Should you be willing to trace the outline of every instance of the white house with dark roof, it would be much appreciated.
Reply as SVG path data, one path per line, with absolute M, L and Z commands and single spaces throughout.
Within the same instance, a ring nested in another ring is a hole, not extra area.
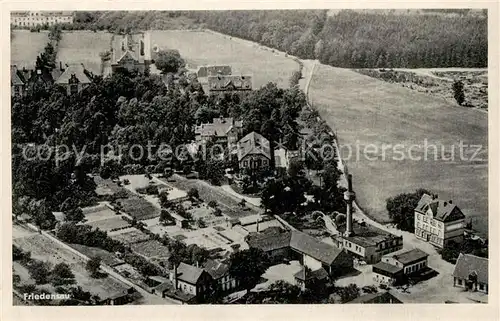
M 250 91 L 253 89 L 252 76 L 248 75 L 218 75 L 216 76 L 208 76 L 207 79 L 208 93 L 224 92 L 239 92 Z
M 203 299 L 208 292 L 209 294 L 210 287 L 212 282 L 212 278 L 208 272 L 201 268 L 181 262 L 178 266 L 174 267 L 174 271 L 170 275 L 170 280 L 174 286 L 174 288 L 179 290 L 186 294 L 194 296 L 198 299 Z
M 414 273 L 426 267 L 428 263 L 428 254 L 420 249 L 415 248 L 410 250 L 404 249 L 389 254 L 382 257 L 382 262 L 390 264 L 402 268 L 404 274 L 409 274 Z
M 270 143 L 268 139 L 259 134 L 255 132 L 251 132 L 238 141 L 237 146 L 237 155 L 240 169 L 261 169 L 268 168 L 270 165 L 271 156 Z
M 79 93 L 91 84 L 91 81 L 87 74 L 83 65 L 81 64 L 68 65 L 62 74 L 61 74 L 55 82 L 55 84 L 65 87 L 68 95 L 73 95 Z
M 204 270 L 208 272 L 211 276 L 213 280 L 215 286 L 217 290 L 224 292 L 230 291 L 238 286 L 238 282 L 235 278 L 230 275 L 229 270 L 230 267 L 229 264 L 224 263 L 219 260 L 215 260 L 209 259 L 204 265 Z
M 428 242 L 439 248 L 443 248 L 451 241 L 458 243 L 463 242 L 465 226 L 465 216 L 459 208 L 451 200 L 446 201 L 435 198 L 425 193 L 421 198 L 415 209 L 415 216 L 414 221 L 415 231 L 414 233 L 417 238 Z
M 454 282 L 453 281 L 454 286 L 464 288 L 471 291 L 477 291 L 485 293 L 488 293 L 488 259 L 468 254 L 461 253 L 458 258 L 455 267 L 453 274 Z

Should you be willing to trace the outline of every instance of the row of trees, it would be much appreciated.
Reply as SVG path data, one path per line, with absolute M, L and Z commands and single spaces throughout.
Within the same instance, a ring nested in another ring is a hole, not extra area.
M 482 16 L 447 16 L 438 14 L 434 15 L 403 15 L 379 14 L 372 12 L 359 12 L 344 10 L 333 16 L 327 17 L 326 10 L 306 10 L 294 11 L 274 10 L 272 11 L 218 11 L 189 13 L 189 16 L 205 24 L 209 28 L 220 32 L 250 40 L 308 59 L 318 58 L 322 63 L 340 67 L 359 68 L 392 67 L 411 68 L 434 67 L 487 67 L 487 19 Z

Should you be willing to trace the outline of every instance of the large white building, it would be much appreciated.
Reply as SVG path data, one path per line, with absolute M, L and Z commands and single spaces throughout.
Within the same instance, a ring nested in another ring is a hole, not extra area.
M 451 240 L 459 244 L 463 241 L 465 225 L 465 216 L 459 208 L 451 201 L 445 201 L 434 198 L 429 195 L 424 194 L 420 200 L 415 210 L 415 236 L 420 239 L 428 242 L 439 248 L 446 247 Z
M 19 27 L 33 27 L 40 26 L 45 24 L 49 25 L 62 24 L 69 24 L 73 23 L 74 18 L 72 12 L 64 11 L 18 11 L 11 13 L 11 19 L 10 21 L 11 25 Z

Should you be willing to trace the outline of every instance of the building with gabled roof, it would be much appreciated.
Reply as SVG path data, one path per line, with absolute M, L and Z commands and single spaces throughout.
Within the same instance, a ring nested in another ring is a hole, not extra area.
M 454 204 L 451 200 L 445 201 L 424 193 L 419 201 L 415 209 L 415 216 L 414 220 L 415 230 L 415 236 L 420 239 L 428 242 L 439 248 L 443 248 L 451 241 L 458 243 L 463 242 L 465 227 L 465 216 L 458 206 Z
M 18 69 L 16 65 L 11 65 L 10 67 L 11 75 L 10 73 L 11 79 L 11 95 L 12 97 L 17 96 L 23 96 L 25 91 L 25 85 L 27 81 L 24 76 L 22 72 Z
M 203 269 L 192 265 L 181 262 L 178 266 L 175 266 L 172 272 L 169 276 L 170 280 L 174 286 L 174 289 L 179 290 L 188 295 L 195 296 L 197 300 L 201 300 L 205 299 L 210 290 L 211 285 L 213 280 L 209 273 Z
M 334 246 L 321 241 L 305 233 L 295 230 L 291 231 L 278 228 L 271 227 L 259 233 L 250 233 L 245 239 L 250 248 L 257 248 L 262 250 L 268 254 L 273 262 L 285 259 L 295 259 L 299 261 L 312 272 L 318 271 L 320 269 L 324 269 L 329 276 L 332 275 L 338 276 L 353 269 L 353 259 L 347 252 Z M 318 276 L 322 273 L 316 274 L 311 274 Z
M 218 75 L 216 76 L 208 76 L 207 80 L 208 90 L 209 93 L 224 92 L 239 92 L 250 91 L 253 89 L 252 76 L 246 75 Z
M 213 143 L 222 145 L 230 150 L 237 145 L 238 137 L 242 131 L 243 125 L 242 121 L 236 120 L 232 118 L 224 118 L 213 118 L 213 121 L 210 123 L 205 123 L 195 127 L 195 141 L 200 145 L 205 145 L 210 139 Z
M 222 262 L 219 260 L 215 260 L 209 259 L 204 265 L 204 270 L 211 275 L 215 286 L 217 290 L 224 292 L 230 291 L 238 286 L 238 281 L 233 277 L 229 274 L 230 265 Z
M 471 291 L 479 291 L 484 293 L 488 293 L 488 259 L 468 254 L 459 253 L 460 254 L 457 260 L 453 274 L 454 282 L 454 286 L 462 287 Z
M 91 84 L 91 80 L 88 73 L 83 65 L 84 64 L 73 64 L 67 66 L 62 73 L 55 82 L 55 84 L 65 87 L 68 95 L 73 95 L 79 93 L 86 88 Z
M 262 169 L 270 167 L 271 155 L 270 144 L 269 140 L 262 136 L 262 135 L 255 132 L 251 132 L 239 140 L 237 144 L 237 155 L 240 169 Z
M 146 53 L 150 51 L 146 46 L 148 43 L 145 38 L 144 34 L 127 34 L 123 35 L 115 35 L 112 44 L 112 50 L 111 67 L 112 73 L 116 72 L 119 69 L 124 69 L 131 72 L 136 70 L 139 72 L 144 72 L 146 65 L 149 64 Z

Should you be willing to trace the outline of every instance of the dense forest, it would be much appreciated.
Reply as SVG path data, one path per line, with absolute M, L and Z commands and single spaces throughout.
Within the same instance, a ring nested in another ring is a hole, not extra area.
M 226 34 L 257 42 L 263 45 L 281 50 L 304 59 L 319 59 L 322 63 L 334 66 L 349 68 L 360 68 L 397 67 L 404 68 L 459 67 L 487 67 L 487 21 L 486 14 L 473 14 L 464 9 L 451 11 L 432 9 L 417 13 L 405 14 L 379 13 L 374 10 L 366 12 L 343 10 L 334 15 L 329 16 L 327 10 L 205 11 L 196 11 L 78 12 L 75 27 L 82 28 L 106 30 L 121 32 L 154 29 L 180 29 L 207 28 Z

